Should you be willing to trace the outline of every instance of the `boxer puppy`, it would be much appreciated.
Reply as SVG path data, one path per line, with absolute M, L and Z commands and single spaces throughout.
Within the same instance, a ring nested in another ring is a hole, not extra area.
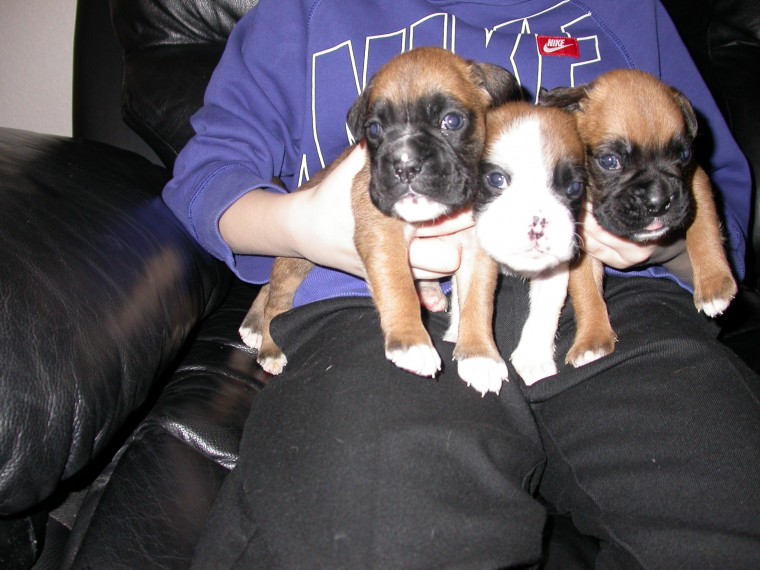
M 719 220 L 708 177 L 696 162 L 692 148 L 697 131 L 697 119 L 691 104 L 681 93 L 648 74 L 637 70 L 616 70 L 600 76 L 589 85 L 576 88 L 560 88 L 540 94 L 540 104 L 561 107 L 576 114 L 580 133 L 586 148 L 589 182 L 587 199 L 594 216 L 601 227 L 613 234 L 640 243 L 666 243 L 685 234 L 687 251 L 692 265 L 695 307 L 711 317 L 719 315 L 727 308 L 738 289 L 724 250 Z M 576 315 L 577 331 L 574 342 L 565 361 L 577 367 L 613 352 L 616 339 L 603 298 L 603 265 L 588 255 L 582 255 L 579 263 L 571 272 L 569 289 Z
M 459 342 L 455 350 L 455 357 L 465 350 L 461 347 L 473 336 L 480 338 L 489 327 L 492 313 L 485 308 L 492 301 L 498 269 L 530 280 L 530 309 L 517 347 L 511 355 L 511 362 L 527 385 L 557 372 L 554 360 L 554 342 L 560 313 L 566 298 L 570 263 L 577 254 L 576 225 L 585 189 L 585 153 L 572 115 L 558 109 L 537 107 L 523 102 L 506 103 L 487 114 L 487 140 L 480 166 L 481 194 L 475 205 L 476 232 L 480 246 L 497 263 L 481 264 L 466 295 L 466 302 L 480 304 L 483 308 L 462 313 L 458 332 Z M 479 391 L 498 390 L 475 378 L 472 383 Z M 471 374 L 461 368 L 472 366 L 474 361 L 460 362 L 460 376 L 466 379 Z M 457 280 L 457 295 L 462 292 Z
M 380 317 L 387 358 L 403 369 L 419 375 L 434 377 L 440 368 L 441 361 L 422 323 L 420 303 L 408 261 L 408 247 L 416 226 L 459 211 L 470 206 L 477 187 L 477 167 L 485 139 L 485 117 L 488 107 L 517 97 L 520 91 L 515 78 L 505 70 L 496 66 L 469 62 L 441 48 L 419 48 L 395 57 L 379 70 L 348 113 L 348 126 L 367 147 L 369 161 L 354 179 L 352 187 L 352 208 L 355 221 L 355 244 L 366 270 L 369 287 Z M 296 290 L 313 266 L 308 260 L 277 258 L 269 284 L 262 289 L 241 326 L 240 333 L 245 343 L 258 350 L 258 360 L 264 369 L 274 374 L 281 372 L 288 360 L 271 338 L 269 327 L 273 318 L 291 308 Z M 306 185 L 313 186 L 351 150 L 347 149 L 333 164 Z M 431 297 L 429 282 L 422 287 L 422 299 Z M 490 364 L 492 369 L 503 363 L 500 358 Z

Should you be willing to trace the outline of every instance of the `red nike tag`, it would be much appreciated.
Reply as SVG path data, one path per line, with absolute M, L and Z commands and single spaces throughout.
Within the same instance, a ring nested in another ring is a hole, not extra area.
M 580 58 L 578 39 L 566 37 L 542 36 L 538 35 L 536 38 L 538 50 L 541 56 L 558 57 L 570 57 L 578 59 Z

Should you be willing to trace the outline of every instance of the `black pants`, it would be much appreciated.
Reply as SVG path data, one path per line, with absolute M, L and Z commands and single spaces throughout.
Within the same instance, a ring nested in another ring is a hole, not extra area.
M 239 464 L 225 482 L 197 551 L 195 568 L 318 568 L 383 569 L 532 567 L 540 561 L 547 503 L 571 517 L 577 529 L 600 540 L 596 568 L 760 569 L 760 381 L 737 358 L 714 339 L 715 327 L 695 311 L 689 295 L 666 280 L 609 278 L 607 286 L 609 309 L 619 340 L 614 354 L 579 369 L 562 368 L 559 374 L 526 389 L 514 371 L 499 395 L 481 396 L 458 379 L 449 344 L 435 341 L 446 366 L 437 380 L 421 378 L 400 371 L 386 361 L 377 317 L 368 299 L 325 301 L 293 311 L 276 321 L 275 336 L 290 358 L 287 370 L 256 398 L 241 446 Z M 527 311 L 527 287 L 520 280 L 505 278 L 499 291 L 496 324 L 499 346 L 506 357 L 515 346 Z M 575 331 L 570 307 L 561 316 L 556 359 L 562 363 Z M 440 339 L 447 326 L 445 315 L 430 315 L 428 325 L 434 339 Z

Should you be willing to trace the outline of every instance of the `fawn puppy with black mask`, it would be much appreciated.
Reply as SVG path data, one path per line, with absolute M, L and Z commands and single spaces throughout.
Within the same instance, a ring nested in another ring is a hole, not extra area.
M 691 104 L 684 95 L 643 71 L 622 69 L 605 73 L 588 85 L 574 88 L 559 88 L 541 93 L 539 104 L 562 108 L 575 114 L 581 137 L 586 148 L 588 177 L 587 207 L 603 230 L 634 242 L 664 244 L 685 236 L 686 248 L 691 265 L 696 309 L 711 317 L 719 315 L 727 308 L 738 289 L 725 253 L 719 219 L 708 176 L 696 162 L 693 147 L 697 131 L 697 119 Z M 566 362 L 577 367 L 613 352 L 616 339 L 603 297 L 603 267 L 601 262 L 583 253 L 571 272 L 569 290 L 576 316 L 577 330 L 574 342 L 566 357 Z

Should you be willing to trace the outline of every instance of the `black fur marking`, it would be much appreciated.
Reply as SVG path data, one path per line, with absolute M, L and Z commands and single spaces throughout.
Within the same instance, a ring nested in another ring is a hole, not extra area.
M 392 214 L 395 203 L 406 194 L 413 191 L 445 206 L 451 211 L 461 208 L 471 201 L 475 186 L 473 178 L 479 146 L 482 142 L 475 136 L 477 131 L 476 116 L 456 100 L 445 93 L 439 93 L 423 99 L 404 104 L 381 99 L 376 101 L 363 122 L 365 127 L 377 121 L 382 127 L 378 136 L 367 137 L 372 171 L 370 195 L 375 206 L 386 214 Z M 457 129 L 442 128 L 443 119 L 452 112 L 461 117 L 464 123 Z
M 595 149 L 589 158 L 589 192 L 594 208 L 595 218 L 604 229 L 619 236 L 641 241 L 648 228 L 656 221 L 662 223 L 669 233 L 682 229 L 692 220 L 693 206 L 689 186 L 695 165 L 693 152 L 684 157 L 684 151 L 691 148 L 689 137 L 677 136 L 663 147 L 652 149 L 622 140 L 610 141 Z M 599 159 L 609 153 L 617 155 L 622 167 L 618 170 L 607 170 L 600 164 Z
M 586 170 L 583 164 L 576 161 L 568 160 L 560 160 L 557 163 L 552 174 L 551 187 L 557 196 L 570 210 L 575 218 L 579 216 L 582 203 L 585 195 L 586 179 Z
M 508 185 L 511 179 L 511 174 L 502 167 L 493 163 L 483 160 L 478 164 L 478 186 L 474 201 L 474 209 L 476 215 L 485 210 L 490 203 L 494 201 L 503 194 L 505 188 L 498 188 L 489 183 L 488 177 L 493 173 L 499 173 L 503 175 Z

